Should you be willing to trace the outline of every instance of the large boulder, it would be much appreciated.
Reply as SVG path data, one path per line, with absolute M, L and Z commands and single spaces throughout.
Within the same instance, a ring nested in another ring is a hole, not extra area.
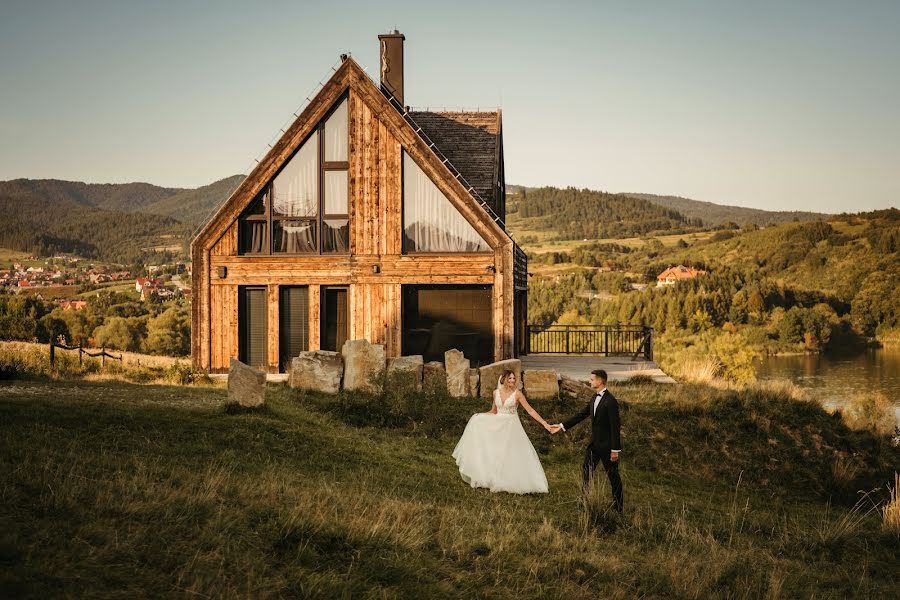
M 594 396 L 594 390 L 587 384 L 562 374 L 561 379 L 560 388 L 563 395 L 585 402 Z
M 523 373 L 524 385 L 528 398 L 546 398 L 559 396 L 559 388 L 557 375 L 554 370 L 525 370 Z
M 331 351 L 318 350 L 316 351 L 301 352 L 292 361 L 290 374 L 288 383 L 290 387 L 294 388 L 310 390 L 332 394 L 337 394 L 340 390 L 344 366 L 342 357 L 340 353 Z
M 230 362 L 228 381 L 228 401 L 239 403 L 242 407 L 257 407 L 263 405 L 265 400 L 265 390 L 266 374 L 233 358 Z
M 375 393 L 380 392 L 380 381 L 386 367 L 386 358 L 384 346 L 370 343 L 364 339 L 347 340 L 342 347 L 342 352 L 344 363 L 344 389 L 348 391 L 365 391 Z
M 423 356 L 419 355 L 414 355 L 410 356 L 405 356 L 389 358 L 387 362 L 387 370 L 389 378 L 395 378 L 414 386 L 416 390 L 421 390 L 423 377 L 424 365 Z
M 426 387 L 435 386 L 445 389 L 447 384 L 446 371 L 442 362 L 436 361 L 431 361 L 424 364 L 423 380 Z
M 476 368 L 469 368 L 469 395 L 474 397 L 478 397 L 479 391 L 479 370 Z
M 470 395 L 469 371 L 470 367 L 470 360 L 465 358 L 463 352 L 453 349 L 444 352 L 448 394 L 453 397 L 464 397 Z
M 518 359 L 508 359 L 480 367 L 479 371 L 480 379 L 480 396 L 483 398 L 493 398 L 493 392 L 497 387 L 498 380 L 505 370 L 509 370 L 516 374 L 517 386 L 520 390 L 522 387 L 522 376 L 521 361 Z

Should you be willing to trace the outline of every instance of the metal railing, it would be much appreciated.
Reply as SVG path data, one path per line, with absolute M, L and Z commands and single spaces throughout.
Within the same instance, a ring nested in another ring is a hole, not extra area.
M 528 325 L 526 354 L 587 354 L 607 356 L 631 356 L 633 360 L 640 356 L 647 360 L 653 360 L 653 328 L 636 325 L 558 325 L 545 327 L 537 325 Z

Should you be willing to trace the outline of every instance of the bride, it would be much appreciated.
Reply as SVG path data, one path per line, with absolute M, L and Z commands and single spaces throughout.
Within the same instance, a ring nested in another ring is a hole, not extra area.
M 550 431 L 550 426 L 529 404 L 524 396 L 516 387 L 516 376 L 511 370 L 505 370 L 499 381 L 498 387 L 494 392 L 491 412 L 473 414 L 452 454 L 456 461 L 463 480 L 473 487 L 488 487 L 492 492 L 529 493 L 548 493 L 548 483 L 537 454 L 525 432 L 517 414 L 517 405 L 521 404 L 529 415 Z

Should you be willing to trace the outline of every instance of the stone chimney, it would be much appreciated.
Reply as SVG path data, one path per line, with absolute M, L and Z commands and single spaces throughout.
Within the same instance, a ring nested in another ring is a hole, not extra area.
M 380 47 L 380 72 L 381 88 L 384 93 L 395 98 L 400 108 L 404 107 L 403 64 L 403 48 L 405 36 L 394 29 L 391 33 L 379 35 Z

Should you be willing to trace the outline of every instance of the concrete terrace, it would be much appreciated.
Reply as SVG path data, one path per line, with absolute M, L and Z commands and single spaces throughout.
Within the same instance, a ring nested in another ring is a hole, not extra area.
M 663 371 L 659 367 L 655 362 L 642 359 L 633 360 L 629 357 L 610 357 L 590 355 L 527 355 L 520 357 L 523 369 L 531 370 L 538 369 L 552 369 L 556 371 L 558 376 L 564 375 L 582 381 L 588 381 L 591 370 L 600 369 L 606 370 L 610 381 L 614 382 L 627 380 L 637 375 L 649 376 L 658 383 L 676 383 L 676 381 Z

